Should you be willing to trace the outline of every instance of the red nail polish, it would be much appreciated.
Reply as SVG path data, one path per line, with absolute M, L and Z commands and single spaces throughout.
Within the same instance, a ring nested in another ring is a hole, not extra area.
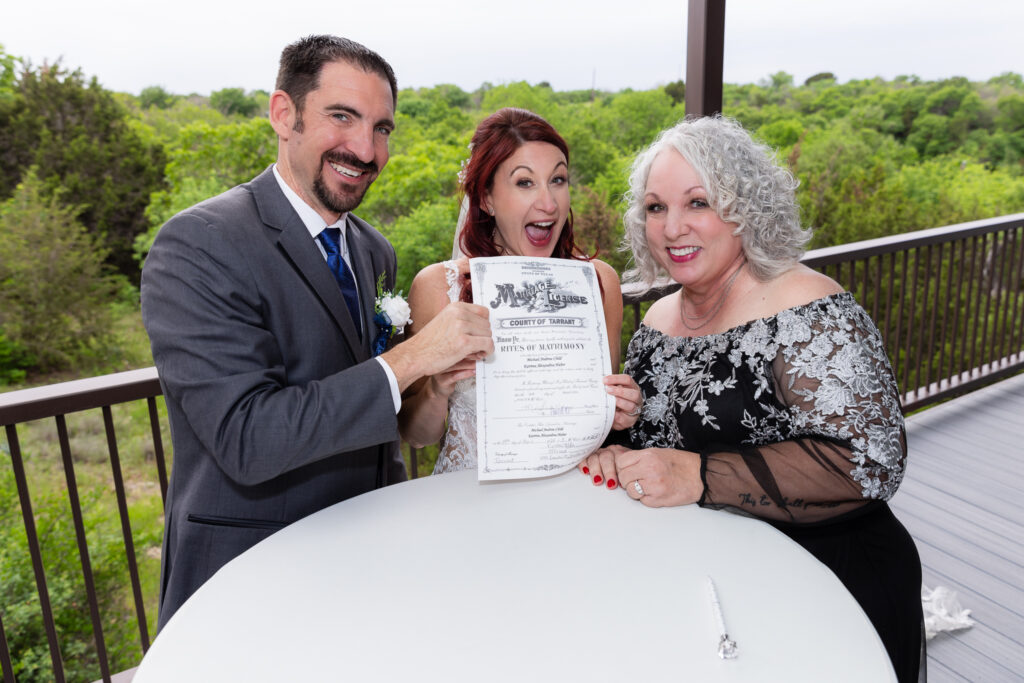
M 585 466 L 584 466 L 582 470 L 584 474 L 589 474 L 590 472 L 589 467 Z
M 603 478 L 599 475 L 595 475 L 593 478 L 594 483 L 596 484 L 600 484 Z
M 607 487 L 610 489 L 614 489 L 616 487 L 616 483 L 614 479 L 608 479 L 607 483 Z

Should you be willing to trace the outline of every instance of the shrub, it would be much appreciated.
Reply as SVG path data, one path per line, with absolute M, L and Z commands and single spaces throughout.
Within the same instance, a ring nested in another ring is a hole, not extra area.
M 75 533 L 66 496 L 50 490 L 35 493 L 31 501 L 45 569 L 47 589 L 58 637 L 66 680 L 87 682 L 100 678 L 100 670 Z M 53 681 L 52 663 L 13 473 L 6 467 L 0 470 L 0 594 L 4 625 L 16 680 L 22 683 Z M 117 529 L 116 512 L 103 502 L 104 491 L 96 489 L 82 494 L 82 512 L 103 628 L 104 641 L 112 670 L 117 671 L 136 665 L 141 657 L 137 631 L 132 628 L 134 620 L 125 597 L 126 587 L 124 546 Z
M 79 207 L 78 219 L 96 239 L 102 241 L 108 263 L 137 283 L 139 275 L 132 253 L 133 239 L 147 227 L 144 212 L 151 193 L 163 186 L 164 151 L 161 145 L 144 142 L 129 123 L 128 112 L 114 94 L 102 88 L 95 78 L 88 80 L 78 71 L 68 72 L 58 64 L 18 72 L 11 96 L 0 98 L 0 201 L 9 198 L 16 185 L 32 167 L 45 188 L 51 192 L 62 191 L 65 203 Z
M 10 198 L 0 206 L 0 328 L 9 348 L 21 349 L 20 362 L 33 357 L 39 370 L 64 369 L 101 351 L 111 339 L 111 321 L 108 304 L 115 291 L 113 278 L 106 273 L 103 264 L 106 252 L 77 220 L 78 208 L 63 205 L 57 196 L 47 196 L 33 170 L 29 172 Z
M 36 363 L 36 359 L 20 344 L 9 340 L 0 332 L 0 385 L 7 384 L 16 384 L 24 381 L 26 376 L 26 370 L 31 369 Z

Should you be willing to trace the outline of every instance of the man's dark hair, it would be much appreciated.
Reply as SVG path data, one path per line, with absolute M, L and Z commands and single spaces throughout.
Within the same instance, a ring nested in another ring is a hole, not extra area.
M 377 53 L 354 41 L 331 35 L 313 35 L 301 39 L 289 45 L 282 51 L 276 85 L 276 89 L 286 92 L 295 104 L 300 117 L 300 121 L 306 95 L 319 87 L 319 76 L 324 65 L 336 61 L 342 61 L 358 67 L 369 73 L 377 74 L 389 83 L 392 92 L 393 106 L 397 106 L 397 82 L 391 66 Z

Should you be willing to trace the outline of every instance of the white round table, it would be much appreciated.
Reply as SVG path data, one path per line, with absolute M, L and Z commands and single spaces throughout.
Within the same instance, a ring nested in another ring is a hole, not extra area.
M 895 680 L 883 645 L 860 607 L 826 567 L 777 530 L 753 518 L 695 507 L 648 509 L 619 491 L 597 488 L 575 471 L 549 479 L 479 484 L 473 470 L 415 480 L 362 495 L 310 516 L 278 532 L 226 565 L 183 605 L 156 638 L 136 674 L 134 683 L 201 681 L 674 681 L 878 682 Z M 728 633 L 737 642 L 739 657 L 727 661 L 716 656 L 719 634 L 707 586 L 707 575 L 714 578 Z

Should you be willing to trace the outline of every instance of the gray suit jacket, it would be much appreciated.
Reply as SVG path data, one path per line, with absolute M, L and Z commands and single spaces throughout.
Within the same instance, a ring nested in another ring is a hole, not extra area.
M 394 407 L 385 371 L 370 356 L 376 279 L 384 272 L 386 288 L 393 288 L 396 269 L 395 252 L 384 237 L 362 220 L 349 215 L 347 238 L 362 300 L 364 339 L 359 339 L 340 290 L 318 248 L 268 169 L 252 181 L 180 213 L 162 227 L 145 262 L 141 285 L 142 312 L 165 397 L 174 448 L 172 474 L 166 505 L 159 617 L 160 627 L 204 581 L 231 559 L 280 528 L 322 508 L 405 477 Z

